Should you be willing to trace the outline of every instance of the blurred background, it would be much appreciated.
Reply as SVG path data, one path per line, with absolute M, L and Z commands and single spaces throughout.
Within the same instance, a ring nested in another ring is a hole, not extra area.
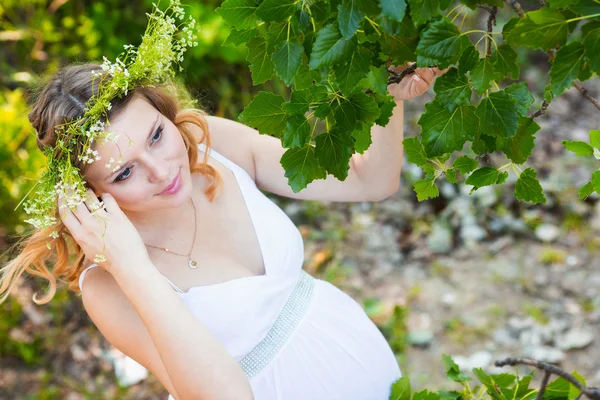
M 447 386 L 440 354 L 451 354 L 462 368 L 484 367 L 491 372 L 503 372 L 493 366 L 493 361 L 508 356 L 527 356 L 559 364 L 567 371 L 578 370 L 592 386 L 600 383 L 600 201 L 596 194 L 583 201 L 577 200 L 577 190 L 588 181 L 599 162 L 564 152 L 561 139 L 588 140 L 588 130 L 600 128 L 600 112 L 574 88 L 551 103 L 546 115 L 536 119 L 542 128 L 536 135 L 536 149 L 526 165 L 536 168 L 548 201 L 545 205 L 531 206 L 514 200 L 514 173 L 502 187 L 483 187 L 470 196 L 468 186 L 441 183 L 439 199 L 418 203 L 411 184 L 422 176 L 419 168 L 405 162 L 401 188 L 396 195 L 377 203 L 333 203 L 291 200 L 270 195 L 298 225 L 305 239 L 306 271 L 334 283 L 358 300 L 382 331 L 397 355 L 403 371 L 417 388 L 437 389 Z M 27 230 L 21 212 L 13 209 L 32 186 L 45 162 L 36 146 L 34 133 L 27 120 L 26 93 L 42 79 L 68 63 L 114 59 L 125 43 L 137 44 L 146 25 L 145 12 L 151 10 L 151 1 L 3 0 L 0 6 L 0 254 L 0 264 L 9 259 L 8 246 Z M 45 289 L 44 282 L 27 278 L 0 308 L 0 399 L 165 399 L 167 394 L 156 379 L 128 364 L 99 334 L 83 310 L 80 297 L 62 286 L 51 303 L 38 307 L 30 300 L 34 292 Z M 199 45 L 186 55 L 184 81 L 203 108 L 213 114 L 234 120 L 260 89 L 288 96 L 286 86 L 278 79 L 253 88 L 247 64 L 245 47 L 222 47 L 230 29 L 215 12 L 221 0 L 194 2 L 190 10 L 201 26 Z M 534 106 L 539 109 L 549 67 L 546 55 L 540 51 L 520 52 L 522 76 L 538 99 Z M 417 120 L 434 93 L 405 102 L 405 137 L 419 134 Z M 484 29 L 487 13 L 468 10 L 463 29 Z M 596 76 L 584 84 L 594 97 L 600 97 L 600 84 Z M 514 14 L 507 8 L 498 14 L 498 27 Z M 493 159 L 494 165 L 504 165 L 503 159 Z M 539 4 L 523 2 L 525 9 Z

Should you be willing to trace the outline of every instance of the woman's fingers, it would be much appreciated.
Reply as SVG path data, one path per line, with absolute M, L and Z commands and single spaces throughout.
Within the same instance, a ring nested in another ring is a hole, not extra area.
M 64 197 L 58 196 L 59 216 L 61 220 L 66 227 L 73 236 L 77 234 L 77 232 L 81 230 L 81 224 L 79 220 L 75 215 L 71 209 L 67 206 Z
M 114 215 L 121 212 L 121 210 L 116 201 L 109 193 L 103 193 L 101 196 L 102 199 L 104 204 L 104 208 L 106 209 L 108 213 L 110 213 Z

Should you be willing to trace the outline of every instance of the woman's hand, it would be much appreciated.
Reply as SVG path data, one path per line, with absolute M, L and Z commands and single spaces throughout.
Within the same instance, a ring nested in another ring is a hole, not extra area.
M 433 84 L 436 77 L 442 75 L 448 71 L 448 68 L 442 71 L 435 67 L 431 68 L 417 68 L 414 73 L 406 76 L 398 83 L 388 85 L 388 92 L 395 97 L 396 100 L 407 100 L 424 94 Z M 391 69 L 398 73 L 400 73 L 409 66 L 401 66 L 399 67 L 391 67 Z
M 105 269 L 112 274 L 129 269 L 136 265 L 149 260 L 148 252 L 137 230 L 120 208 L 112 196 L 106 192 L 101 196 L 102 204 L 98 200 L 92 190 L 88 189 L 85 202 L 80 204 L 73 211 L 67 206 L 63 198 L 58 199 L 60 218 L 71 234 L 73 238 L 83 250 L 87 258 L 96 262 Z M 95 259 L 99 255 L 104 255 L 105 261 Z

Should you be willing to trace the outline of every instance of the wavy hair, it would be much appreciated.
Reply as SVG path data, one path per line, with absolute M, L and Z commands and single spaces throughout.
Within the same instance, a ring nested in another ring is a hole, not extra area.
M 48 237 L 54 228 L 36 230 L 19 240 L 11 253 L 18 255 L 0 269 L 0 304 L 5 301 L 21 276 L 26 273 L 44 278 L 49 281 L 49 288 L 42 298 L 38 298 L 36 292 L 32 300 L 37 304 L 47 304 L 56 294 L 58 280 L 66 282 L 69 289 L 79 293 L 78 279 L 85 267 L 85 254 L 69 233 L 57 214 L 59 224 L 56 229 L 59 234 L 57 238 Z M 127 96 L 113 100 L 108 116 L 109 120 L 123 111 L 133 98 L 143 97 L 162 114 L 174 123 L 182 135 L 188 154 L 191 172 L 203 174 L 209 183 L 204 192 L 208 199 L 212 202 L 222 187 L 222 179 L 218 171 L 208 163 L 208 151 L 204 152 L 203 160 L 198 164 L 198 144 L 203 142 L 208 150 L 210 146 L 210 137 L 205 110 L 190 107 L 191 97 L 187 91 L 175 83 L 172 82 L 152 87 L 137 87 L 130 91 Z M 40 150 L 55 146 L 57 139 L 56 126 L 77 118 L 83 115 L 85 104 L 94 94 L 92 82 L 92 71 L 101 70 L 98 64 L 69 65 L 57 72 L 41 90 L 31 96 L 29 104 L 31 109 L 28 117 L 37 134 L 37 144 Z M 86 165 L 78 161 L 75 165 L 85 177 Z M 200 127 L 201 134 L 197 135 L 191 126 Z M 46 246 L 51 239 L 51 250 Z

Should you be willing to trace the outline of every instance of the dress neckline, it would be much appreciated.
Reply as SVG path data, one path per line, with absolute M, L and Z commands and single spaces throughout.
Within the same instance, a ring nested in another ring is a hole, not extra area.
M 235 163 L 211 148 L 209 150 L 209 157 L 214 159 L 231 171 L 236 184 L 241 195 L 246 212 L 250 219 L 259 248 L 263 264 L 264 273 L 262 274 L 243 277 L 232 279 L 222 282 L 208 285 L 192 286 L 186 291 L 181 290 L 178 294 L 184 296 L 195 290 L 206 289 L 239 283 L 246 280 L 250 280 L 262 278 L 269 276 L 267 257 L 263 244 L 264 238 L 261 237 L 257 219 L 252 211 L 250 203 L 247 198 L 247 194 L 244 187 L 245 183 L 242 179 L 250 180 L 256 187 L 255 182 L 245 169 Z M 204 145 L 199 143 L 198 147 L 200 151 L 204 152 Z M 244 177 L 237 176 L 241 173 Z M 171 281 L 170 283 L 176 287 Z

